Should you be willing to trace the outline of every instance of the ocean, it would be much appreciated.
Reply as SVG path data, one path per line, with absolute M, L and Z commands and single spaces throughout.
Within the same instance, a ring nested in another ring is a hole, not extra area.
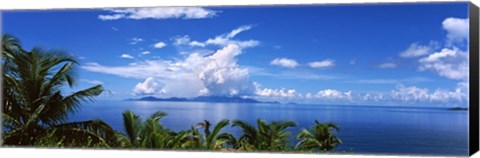
M 293 105 L 271 104 L 217 103 L 185 102 L 159 102 L 137 101 L 98 101 L 82 105 L 82 109 L 70 117 L 69 121 L 79 121 L 91 119 L 101 119 L 108 123 L 115 129 L 123 132 L 122 113 L 127 110 L 133 111 L 143 119 L 157 111 L 163 111 L 169 115 L 160 120 L 164 126 L 175 131 L 185 130 L 206 119 L 214 124 L 223 119 L 233 120 L 238 119 L 246 121 L 256 126 L 256 119 L 260 118 L 266 121 L 295 121 L 298 126 L 287 129 L 292 133 L 290 137 L 292 144 L 296 143 L 295 134 L 304 128 L 310 129 L 316 119 L 321 122 L 332 122 L 337 124 L 341 130 L 335 134 L 344 142 L 334 150 L 363 154 L 370 154 L 423 155 L 468 156 L 468 111 L 454 111 L 443 108 L 375 106 L 345 105 L 309 105 L 297 104 Z M 233 133 L 237 138 L 241 133 L 240 127 L 226 126 L 223 131 Z

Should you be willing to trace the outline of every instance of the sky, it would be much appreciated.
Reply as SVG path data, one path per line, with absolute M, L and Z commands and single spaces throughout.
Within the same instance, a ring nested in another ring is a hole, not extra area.
M 77 69 L 78 83 L 73 89 L 66 89 L 67 92 L 87 88 L 100 83 L 107 91 L 97 98 L 101 100 L 136 98 L 147 96 L 163 97 L 236 96 L 266 101 L 292 102 L 314 104 L 344 104 L 418 106 L 467 106 L 468 100 L 468 2 L 455 3 L 364 4 L 277 6 L 194 7 L 128 8 L 69 10 L 6 11 L 2 12 L 2 32 L 16 36 L 27 50 L 37 47 L 68 50 L 79 62 Z

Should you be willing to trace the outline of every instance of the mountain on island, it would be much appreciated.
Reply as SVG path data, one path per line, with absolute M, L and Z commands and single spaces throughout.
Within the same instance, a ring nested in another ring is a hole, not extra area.
M 202 96 L 191 98 L 179 98 L 175 97 L 167 98 L 159 98 L 151 96 L 147 96 L 149 97 L 145 97 L 137 99 L 126 99 L 129 101 L 156 101 L 177 102 L 199 102 L 220 103 L 263 103 L 276 104 L 280 104 L 279 102 L 275 101 L 264 102 L 253 99 L 248 98 L 244 98 L 233 96 Z
M 448 108 L 447 110 L 460 111 L 468 111 L 468 108 L 464 107 L 450 107 L 452 108 Z

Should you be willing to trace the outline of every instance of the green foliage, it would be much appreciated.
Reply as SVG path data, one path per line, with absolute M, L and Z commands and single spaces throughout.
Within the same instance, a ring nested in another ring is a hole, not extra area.
M 257 128 L 244 121 L 238 120 L 233 121 L 233 126 L 238 126 L 242 128 L 243 134 L 239 139 L 239 145 L 241 149 L 249 151 L 253 150 L 278 151 L 286 151 L 289 147 L 288 137 L 290 134 L 290 132 L 285 132 L 286 128 L 296 126 L 296 123 L 289 121 L 283 121 L 267 123 L 259 118 L 257 121 Z
M 87 101 L 92 101 L 94 97 L 103 92 L 102 86 L 98 85 L 66 95 L 59 90 L 66 86 L 73 87 L 76 83 L 74 67 L 77 63 L 73 57 L 69 56 L 69 52 L 62 50 L 46 50 L 36 47 L 29 51 L 24 50 L 21 46 L 19 40 L 10 35 L 2 35 L 2 68 L 3 88 L 2 121 L 4 133 L 2 132 L 3 144 L 8 145 L 33 145 L 37 142 L 45 142 L 43 144 L 50 144 L 49 140 L 62 140 L 63 144 L 70 144 L 73 146 L 82 146 L 84 141 L 91 139 L 93 144 L 100 143 L 108 147 L 110 135 L 115 132 L 106 124 L 101 121 L 90 121 L 71 123 L 66 123 L 67 116 L 75 112 L 79 109 L 81 103 Z
M 312 131 L 313 132 L 307 131 L 309 130 L 304 129 L 299 133 L 297 135 L 297 139 L 301 139 L 297 144 L 295 147 L 296 149 L 304 151 L 330 151 L 334 149 L 334 148 L 339 145 L 343 143 L 342 142 L 336 135 L 335 137 L 335 131 L 339 131 L 339 129 L 337 125 L 333 123 L 327 122 L 329 123 L 321 123 L 316 120 L 315 121 L 316 125 L 311 127 Z

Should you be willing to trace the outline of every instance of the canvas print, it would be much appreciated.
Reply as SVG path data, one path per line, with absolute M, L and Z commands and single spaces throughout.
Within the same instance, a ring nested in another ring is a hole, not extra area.
M 96 149 L 237 152 L 307 153 L 316 154 L 378 154 L 468 156 L 469 60 L 469 22 L 467 2 L 438 3 L 360 4 L 320 5 L 180 7 L 118 8 L 42 10 L 18 10 L 2 11 L 2 125 L 1 142 L 3 147 L 92 148 Z

